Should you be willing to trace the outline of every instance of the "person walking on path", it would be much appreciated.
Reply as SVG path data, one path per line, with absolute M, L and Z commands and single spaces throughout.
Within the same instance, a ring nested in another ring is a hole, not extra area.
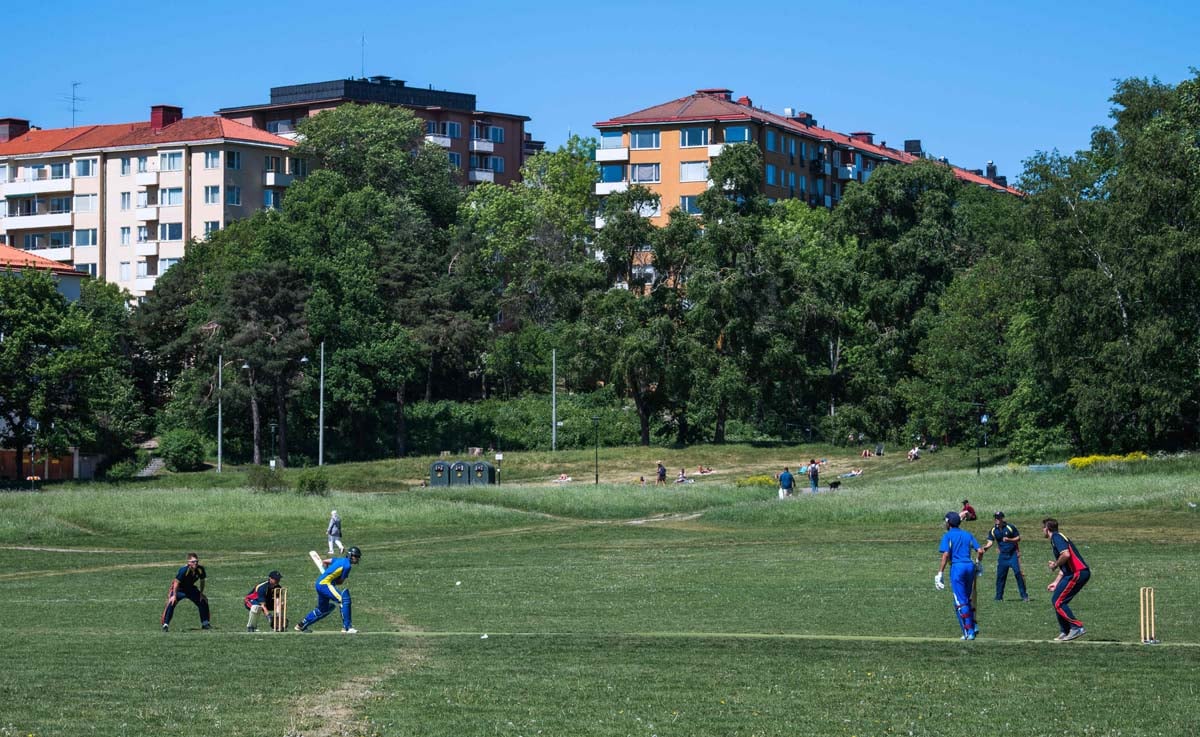
M 198 608 L 201 628 L 207 630 L 211 628 L 209 604 L 204 592 L 206 571 L 199 563 L 197 553 L 187 553 L 186 564 L 178 570 L 171 584 L 165 607 L 160 620 L 162 631 L 167 633 L 176 605 L 180 599 L 186 598 L 194 602 Z
M 1044 536 L 1049 539 L 1054 557 L 1048 564 L 1048 569 L 1057 571 L 1057 577 L 1047 586 L 1047 590 L 1052 592 L 1052 603 L 1060 628 L 1060 635 L 1055 639 L 1059 641 L 1068 641 L 1076 639 L 1086 633 L 1082 621 L 1075 616 L 1069 607 L 1069 603 L 1090 580 L 1090 569 L 1073 542 L 1059 531 L 1059 522 L 1053 518 L 1045 518 L 1042 523 Z
M 250 613 L 247 625 L 247 632 L 256 632 L 255 620 L 260 612 L 265 612 L 269 625 L 274 625 L 274 592 L 280 588 L 281 573 L 274 569 L 268 575 L 266 580 L 259 583 L 244 597 L 244 604 Z M 281 627 L 287 624 L 282 622 Z
M 996 544 L 998 548 L 995 600 L 1003 600 L 1008 571 L 1012 569 L 1022 601 L 1029 601 L 1025 579 L 1020 563 L 1019 548 L 1021 537 L 1017 528 L 1006 522 L 1004 512 L 995 512 L 994 517 L 994 527 L 989 531 L 980 556 Z
M 950 567 L 950 582 L 957 616 L 964 640 L 974 640 L 979 632 L 973 600 L 973 593 L 978 569 L 974 559 L 976 553 L 982 553 L 982 549 L 971 533 L 960 528 L 961 518 L 957 512 L 949 512 L 944 516 L 945 532 L 938 547 L 941 557 L 939 569 L 934 579 L 935 589 L 945 590 L 944 573 L 948 563 Z
M 357 547 L 349 547 L 346 556 L 323 561 L 324 568 L 316 580 L 314 585 L 317 595 L 317 606 L 295 625 L 296 632 L 308 632 L 311 625 L 325 617 L 333 611 L 334 603 L 339 604 L 343 625 L 342 633 L 351 634 L 358 633 L 352 625 L 350 590 L 347 588 L 340 590 L 336 586 L 343 584 L 350 574 L 352 566 L 360 560 L 362 551 Z
M 341 542 L 342 532 L 342 524 L 341 519 L 336 509 L 331 511 L 331 516 L 327 528 L 328 555 L 334 555 L 336 544 L 338 551 L 344 550 Z
M 795 480 L 788 467 L 785 467 L 779 477 L 779 498 L 782 499 L 793 495 Z
M 810 484 L 810 489 L 813 494 L 818 493 L 819 477 L 819 467 L 816 460 L 811 459 L 807 470 L 807 474 Z
M 667 470 L 662 461 L 658 461 L 656 471 L 656 480 L 655 485 L 657 486 L 661 485 L 665 487 L 666 483 Z

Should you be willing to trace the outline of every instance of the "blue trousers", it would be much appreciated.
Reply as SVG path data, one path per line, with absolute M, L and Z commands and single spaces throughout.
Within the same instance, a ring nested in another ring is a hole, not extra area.
M 1008 569 L 1012 569 L 1022 599 L 1027 599 L 1027 593 L 1025 579 L 1016 553 L 1010 554 L 1001 554 L 998 559 L 997 564 L 996 593 L 995 598 L 998 600 L 1003 599 L 1006 584 Z
M 176 601 L 174 604 L 168 603 L 165 608 L 161 618 L 161 624 L 169 625 L 172 619 L 175 607 L 182 599 L 188 599 L 194 602 L 198 608 L 200 619 L 202 626 L 209 624 L 210 618 L 209 604 L 206 598 L 199 590 L 195 589 L 187 590 L 180 589 L 176 591 Z
M 1069 607 L 1068 604 L 1090 579 L 1090 569 L 1084 569 L 1070 576 L 1065 576 L 1060 580 L 1053 593 L 1052 598 L 1055 613 L 1062 633 L 1067 634 L 1072 627 L 1082 627 L 1082 621 L 1076 618 Z
M 329 615 L 333 611 L 335 602 L 339 605 L 344 629 L 351 629 L 351 600 L 349 588 L 339 591 L 331 584 L 317 584 L 315 588 L 317 593 L 317 606 L 304 617 L 300 624 L 301 628 L 305 628 Z
M 976 579 L 975 565 L 971 564 L 953 564 L 950 569 L 950 585 L 954 600 L 956 615 L 964 636 L 977 630 L 977 622 L 975 616 L 975 610 L 971 603 L 971 599 Z

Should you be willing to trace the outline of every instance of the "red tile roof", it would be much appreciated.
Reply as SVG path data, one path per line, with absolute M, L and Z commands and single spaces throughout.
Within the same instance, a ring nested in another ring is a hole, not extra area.
M 852 140 L 849 135 L 816 126 L 810 125 L 729 99 L 733 93 L 723 88 L 700 89 L 694 94 L 594 124 L 598 128 L 604 128 L 655 123 L 676 123 L 713 120 L 726 121 L 746 120 L 772 124 L 779 128 L 788 129 L 802 135 L 833 143 L 843 149 L 850 149 L 899 163 L 912 163 L 919 160 L 917 156 L 898 150 L 860 140 Z M 949 165 L 959 180 L 1018 195 L 1024 194 L 1015 188 L 999 185 L 986 178 L 956 166 Z
M 32 130 L 0 145 L 0 156 L 77 151 L 119 147 L 152 146 L 160 144 L 222 139 L 289 147 L 294 145 L 293 141 L 237 122 L 214 116 L 199 116 L 180 120 L 155 131 L 149 121 L 43 130 Z
M 51 271 L 59 274 L 81 276 L 71 266 L 22 250 L 6 245 L 0 245 L 0 270 L 14 270 L 26 268 L 33 268 Z

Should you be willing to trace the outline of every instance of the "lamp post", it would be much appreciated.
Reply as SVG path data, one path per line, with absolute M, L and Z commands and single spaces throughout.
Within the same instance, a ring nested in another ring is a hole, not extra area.
M 989 415 L 986 413 L 981 413 L 980 420 L 982 442 L 977 444 L 977 477 L 981 472 L 981 446 L 986 445 L 987 439 L 987 426 L 989 419 Z
M 217 473 L 222 473 L 223 447 L 223 426 L 222 403 L 223 373 L 223 357 L 221 353 L 218 356 L 218 385 L 217 389 L 218 407 L 217 430 Z
M 319 388 L 318 447 L 318 465 L 323 467 L 324 429 L 324 379 L 325 357 L 325 342 L 321 340 L 320 348 Z M 300 359 L 301 364 L 308 364 L 310 359 L 306 356 Z
M 595 485 L 598 485 L 598 430 L 600 418 L 599 416 L 592 416 L 594 428 L 595 458 Z
M 276 438 L 277 422 L 272 420 L 269 424 L 271 435 L 271 445 L 272 455 L 269 465 L 273 470 L 276 466 L 277 451 L 276 442 Z

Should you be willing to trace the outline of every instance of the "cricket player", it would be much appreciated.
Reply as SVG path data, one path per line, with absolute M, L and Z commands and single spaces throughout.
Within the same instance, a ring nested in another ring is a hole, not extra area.
M 943 579 L 945 568 L 950 564 L 950 582 L 963 640 L 974 640 L 978 632 L 973 596 L 978 567 L 973 556 L 982 553 L 982 549 L 971 533 L 960 528 L 961 518 L 957 512 L 948 512 L 944 517 L 946 530 L 939 547 L 941 558 L 939 570 L 934 579 L 935 589 L 945 590 Z
M 209 604 L 204 593 L 206 571 L 199 563 L 197 553 L 188 553 L 185 566 L 178 569 L 170 587 L 165 608 L 161 617 L 161 627 L 163 632 L 168 632 L 174 609 L 180 599 L 185 598 L 194 602 L 198 608 L 202 629 L 207 630 L 211 629 Z
M 343 633 L 353 634 L 358 632 L 352 625 L 350 592 L 348 588 L 340 590 L 336 587 L 345 582 L 351 571 L 352 566 L 361 559 L 361 550 L 357 546 L 348 548 L 346 556 L 323 561 L 324 567 L 315 584 L 317 595 L 317 606 L 295 625 L 296 632 L 307 632 L 312 624 L 324 618 L 332 611 L 335 602 L 339 605 L 343 623 Z
M 1054 639 L 1058 641 L 1068 641 L 1076 639 L 1086 633 L 1082 621 L 1076 618 L 1068 605 L 1075 596 L 1090 580 L 1090 569 L 1073 542 L 1059 531 L 1059 522 L 1053 518 L 1047 518 L 1042 521 L 1044 536 L 1050 540 L 1054 559 L 1048 562 L 1048 569 L 1058 572 L 1056 578 L 1047 586 L 1047 590 L 1052 592 L 1053 607 L 1060 627 L 1060 635 Z
M 998 545 L 999 553 L 996 567 L 997 571 L 995 601 L 1003 600 L 1008 571 L 1012 568 L 1022 601 L 1029 601 L 1025 579 L 1020 563 L 1019 545 L 1021 538 L 1019 531 L 1015 526 L 1006 522 L 1004 512 L 995 512 L 994 517 L 994 527 L 990 530 L 982 548 L 985 553 L 994 544 Z
M 274 624 L 274 591 L 280 588 L 281 572 L 274 570 L 268 573 L 267 579 L 256 585 L 244 598 L 244 605 L 250 611 L 247 627 L 248 632 L 256 632 L 255 620 L 260 612 L 265 612 L 269 624 Z

